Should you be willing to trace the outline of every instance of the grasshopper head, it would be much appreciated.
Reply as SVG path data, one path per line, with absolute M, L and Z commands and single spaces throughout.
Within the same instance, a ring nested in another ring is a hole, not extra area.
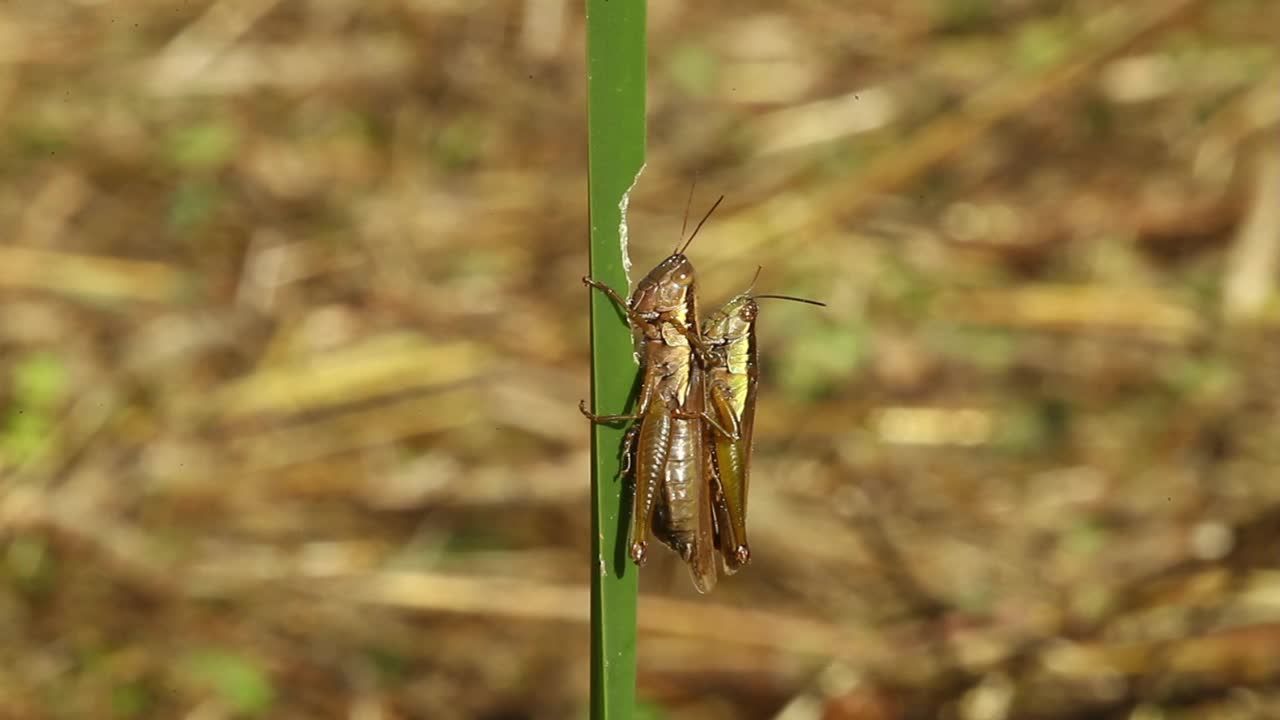
M 675 253 L 665 259 L 645 276 L 636 287 L 631 299 L 633 309 L 641 312 L 680 313 L 685 307 L 689 297 L 695 291 L 696 277 L 691 261 L 681 253 Z
M 743 339 L 749 335 L 758 314 L 758 304 L 750 293 L 742 293 L 729 301 L 705 321 L 703 331 L 708 341 L 714 344 L 727 344 Z

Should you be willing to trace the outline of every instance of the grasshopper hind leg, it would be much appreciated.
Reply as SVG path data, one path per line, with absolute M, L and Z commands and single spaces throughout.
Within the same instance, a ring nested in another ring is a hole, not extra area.
M 672 419 L 665 403 L 659 402 L 650 407 L 650 411 L 636 429 L 630 433 L 627 441 L 628 449 L 635 448 L 627 454 L 634 456 L 634 492 L 629 543 L 632 560 L 638 565 L 643 565 L 647 558 L 647 542 L 662 489 L 669 454 Z

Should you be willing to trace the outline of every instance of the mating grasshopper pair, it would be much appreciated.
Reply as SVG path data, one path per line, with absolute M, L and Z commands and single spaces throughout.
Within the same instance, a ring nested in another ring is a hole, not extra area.
M 696 274 L 684 252 L 724 197 L 719 198 L 686 241 L 642 279 L 628 301 L 607 285 L 584 276 L 584 283 L 609 295 L 624 311 L 637 337 L 643 378 L 634 415 L 593 415 L 581 404 L 581 412 L 595 422 L 639 421 L 627 433 L 623 449 L 625 471 L 634 470 L 635 482 L 629 537 L 629 555 L 638 566 L 646 563 L 649 530 L 688 563 L 695 587 L 702 593 L 710 592 L 717 580 L 715 553 L 720 552 L 725 573 L 731 574 L 750 561 L 745 520 L 758 376 L 758 354 L 755 326 L 759 298 L 775 298 L 824 305 L 816 301 L 778 295 L 752 295 L 753 284 L 700 323 Z

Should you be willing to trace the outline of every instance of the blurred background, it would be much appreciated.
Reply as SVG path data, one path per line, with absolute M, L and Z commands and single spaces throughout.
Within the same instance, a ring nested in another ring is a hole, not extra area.
M 700 3 L 650 0 L 649 162 L 630 202 L 634 278 L 671 251 L 695 174 L 694 216 L 722 192 L 728 199 L 691 248 L 708 310 L 761 274 L 758 289 L 824 299 L 828 308 L 769 303 L 760 321 L 763 373 L 751 505 L 753 564 L 701 598 L 671 553 L 659 552 L 642 574 L 639 692 L 645 718 L 898 719 L 1280 717 L 1280 328 L 1280 3 L 1263 0 L 809 0 Z M 479 718 L 585 718 L 589 557 L 588 427 L 575 406 L 588 390 L 583 6 L 568 0 L 9 0 L 0 5 L 0 718 Z

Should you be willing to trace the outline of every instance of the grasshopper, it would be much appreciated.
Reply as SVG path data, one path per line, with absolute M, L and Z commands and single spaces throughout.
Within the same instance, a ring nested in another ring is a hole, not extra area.
M 707 468 L 703 409 L 705 400 L 701 367 L 695 361 L 691 367 L 689 388 L 683 412 L 671 415 L 671 431 L 666 466 L 662 474 L 663 502 L 657 505 L 652 520 L 654 534 L 665 544 L 678 553 L 687 564 L 696 589 L 701 593 L 708 593 L 717 584 L 715 534 L 711 490 L 706 474 Z
M 704 367 L 705 404 L 710 414 L 727 432 L 706 432 L 704 441 L 707 447 L 705 460 L 715 518 L 716 544 L 722 556 L 725 572 L 730 575 L 749 562 L 750 556 L 745 523 L 759 369 L 756 324 L 758 313 L 757 299 L 772 298 L 825 306 L 822 302 L 790 296 L 767 294 L 752 295 L 759 269 L 748 290 L 732 298 L 704 321 L 701 347 L 702 363 Z
M 628 302 L 611 287 L 585 276 L 584 283 L 605 293 L 625 312 L 629 323 L 639 337 L 639 353 L 643 376 L 635 414 L 625 415 L 594 415 L 580 402 L 580 411 L 594 422 L 639 421 L 627 434 L 623 452 L 628 464 L 623 469 L 635 471 L 635 486 L 629 540 L 629 556 L 638 566 L 646 563 L 649 528 L 689 564 L 697 590 L 706 593 L 715 585 L 714 534 L 708 486 L 705 475 L 704 420 L 714 426 L 719 424 L 705 413 L 701 364 L 694 351 L 701 346 L 695 269 L 684 253 L 705 222 L 724 198 L 719 198 L 686 241 L 641 279 Z M 629 462 L 634 449 L 635 462 Z

